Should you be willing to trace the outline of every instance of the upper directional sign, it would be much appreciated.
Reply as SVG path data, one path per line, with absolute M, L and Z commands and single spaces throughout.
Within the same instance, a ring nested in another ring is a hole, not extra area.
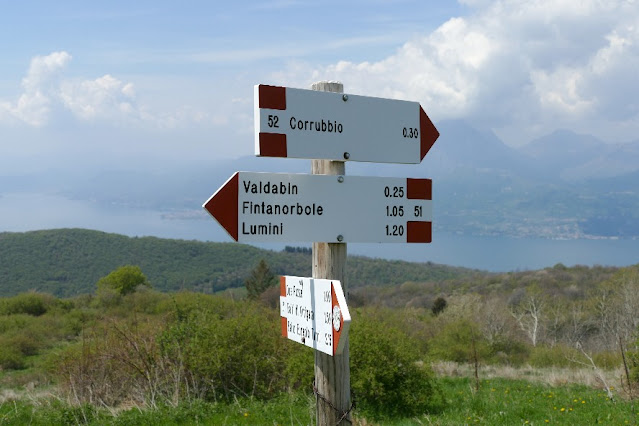
M 203 206 L 227 231 L 238 242 L 363 242 L 430 243 L 432 228 L 432 180 L 426 179 L 268 173 L 236 172 Z
M 255 152 L 257 156 L 359 161 L 370 162 L 419 164 L 440 135 L 418 102 L 405 101 L 263 85 L 257 85 L 254 90 L 255 136 Z

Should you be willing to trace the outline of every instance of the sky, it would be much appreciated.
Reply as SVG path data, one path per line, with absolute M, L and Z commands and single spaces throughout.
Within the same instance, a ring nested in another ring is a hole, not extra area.
M 17 1 L 0 0 L 0 174 L 28 173 L 48 168 L 93 168 L 116 164 L 131 168 L 198 163 L 253 154 L 253 84 L 271 84 L 307 89 L 314 80 L 341 80 L 347 93 L 419 101 L 434 122 L 459 118 L 480 129 L 493 131 L 508 144 L 516 147 L 561 128 L 592 135 L 610 143 L 639 140 L 639 0 L 430 0 L 304 1 L 293 0 L 213 2 L 209 1 Z

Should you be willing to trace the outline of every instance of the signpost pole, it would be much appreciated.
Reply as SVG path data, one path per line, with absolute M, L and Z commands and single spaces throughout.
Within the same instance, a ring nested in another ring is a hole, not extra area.
M 315 379 L 314 390 L 316 394 L 317 418 L 317 425 L 351 424 L 350 405 L 351 407 L 350 389 L 349 343 L 347 339 L 343 352 L 334 356 L 327 355 L 319 351 L 315 351 Z M 314 242 L 312 246 L 312 256 L 313 262 L 312 277 L 337 280 L 341 281 L 344 293 L 347 298 L 347 289 L 345 271 L 347 252 L 346 243 L 330 243 Z M 341 161 L 317 160 L 312 160 L 312 174 L 339 175 L 345 175 L 345 163 Z M 342 83 L 321 81 L 312 84 L 312 90 L 340 93 L 344 93 Z M 349 155 L 345 152 L 345 158 Z

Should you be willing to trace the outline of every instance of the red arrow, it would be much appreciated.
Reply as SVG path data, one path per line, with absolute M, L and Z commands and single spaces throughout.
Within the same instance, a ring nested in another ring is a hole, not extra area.
M 335 306 L 339 307 L 340 316 L 339 321 L 340 321 L 339 326 L 337 330 L 334 323 L 332 330 L 333 330 L 333 354 L 334 356 L 337 352 L 341 335 L 343 330 L 344 320 L 343 316 L 341 313 L 343 308 L 339 304 L 339 300 L 338 302 L 333 282 L 331 285 L 331 294 L 333 313 L 335 313 Z
M 421 161 L 423 159 L 440 135 L 438 131 L 421 106 L 420 107 L 420 130 L 421 134 L 420 143 L 420 147 Z
M 237 172 L 228 179 L 204 205 L 204 207 L 230 235 L 236 242 L 238 239 L 238 198 L 239 172 Z

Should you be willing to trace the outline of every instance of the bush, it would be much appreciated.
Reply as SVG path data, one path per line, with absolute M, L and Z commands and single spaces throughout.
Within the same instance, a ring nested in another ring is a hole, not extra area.
M 351 327 L 350 343 L 352 388 L 356 398 L 358 409 L 371 419 L 379 419 L 395 417 L 406 417 L 441 410 L 443 403 L 443 399 L 434 379 L 431 369 L 422 363 L 422 355 L 419 351 L 419 342 L 409 336 L 400 328 L 385 322 L 382 316 L 370 311 L 362 311 Z
M 0 370 L 17 370 L 25 368 L 25 356 L 21 353 L 20 349 L 16 347 L 11 345 L 3 339 L 0 339 Z
M 68 346 L 58 352 L 49 359 L 50 373 L 56 376 L 62 388 L 77 405 L 87 403 L 114 407 L 126 401 L 154 407 L 156 402 L 170 397 L 172 390 L 172 376 L 169 365 L 160 358 L 156 342 L 156 335 L 161 328 L 156 322 L 146 318 L 138 318 L 131 322 L 111 319 L 84 330 L 82 341 Z
M 622 357 L 620 353 L 616 352 L 608 351 L 593 354 L 593 359 L 595 363 L 599 368 L 612 370 L 622 365 L 623 363 Z
M 58 326 L 58 322 L 53 318 L 48 318 L 49 314 L 38 318 L 25 314 L 16 314 L 8 316 L 0 316 L 0 346 L 4 347 L 8 346 L 14 351 L 22 356 L 29 356 L 39 354 L 41 350 L 49 346 L 56 337 L 59 331 Z M 7 359 L 13 359 L 12 356 Z
M 532 347 L 529 358 L 529 364 L 533 367 L 540 368 L 549 367 L 572 368 L 580 367 L 573 360 L 583 360 L 584 358 L 582 354 L 577 350 L 563 345 L 556 345 L 552 347 L 542 346 Z
M 517 340 L 504 338 L 499 338 L 489 345 L 491 353 L 486 362 L 492 364 L 516 366 L 522 366 L 529 358 L 531 346 Z
M 285 370 L 286 382 L 289 391 L 300 389 L 306 390 L 311 388 L 314 378 L 314 363 L 315 365 L 314 350 L 294 342 L 284 342 L 285 347 L 284 360 L 286 364 Z
M 162 352 L 171 359 L 181 358 L 190 374 L 199 381 L 201 385 L 206 384 L 206 397 L 210 400 L 221 398 L 229 399 L 236 396 L 266 398 L 287 388 L 284 340 L 280 336 L 280 323 L 275 313 L 267 310 L 252 302 L 230 302 L 233 307 L 224 314 L 206 309 L 191 310 L 188 314 L 181 313 L 176 321 L 161 337 Z
M 145 286 L 150 287 L 147 277 L 142 272 L 139 266 L 127 265 L 118 268 L 99 280 L 97 284 L 98 289 L 109 289 L 113 290 L 120 295 L 125 295 L 134 292 L 138 286 Z
M 464 319 L 461 319 L 444 325 L 440 332 L 435 336 L 431 343 L 430 354 L 437 359 L 461 363 L 486 362 L 492 355 L 492 350 L 485 339 L 482 335 L 477 324 Z
M 54 296 L 47 294 L 32 292 L 27 293 L 23 293 L 10 298 L 0 299 L 0 315 L 5 315 L 24 314 L 34 316 L 39 316 L 44 314 L 53 306 L 57 303 L 57 299 Z

